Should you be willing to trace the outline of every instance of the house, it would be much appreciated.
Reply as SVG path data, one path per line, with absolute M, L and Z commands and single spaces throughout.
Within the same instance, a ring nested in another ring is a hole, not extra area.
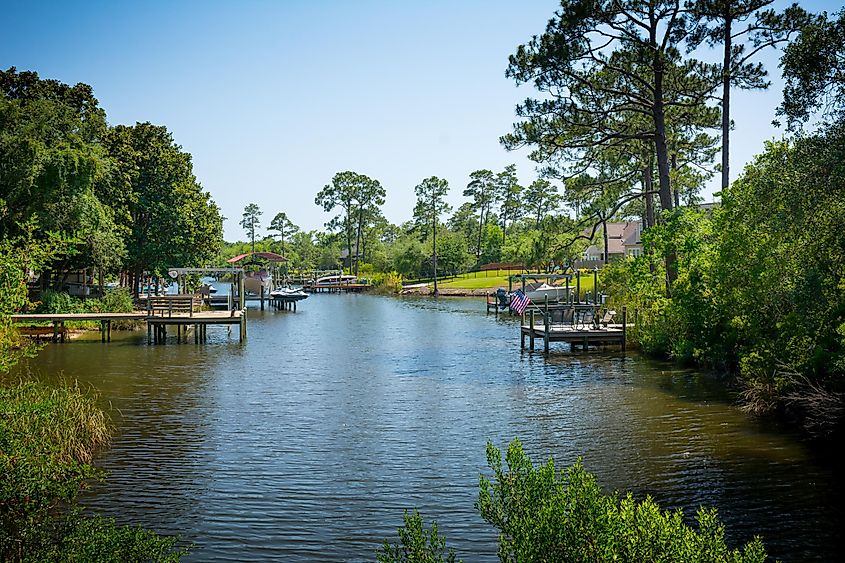
M 607 223 L 606 227 L 608 236 L 608 247 L 607 252 L 609 261 L 625 257 L 635 257 L 640 255 L 643 249 L 641 238 L 642 225 L 640 221 L 619 222 Z M 604 262 L 604 243 L 602 231 L 598 229 L 594 237 L 594 242 L 585 250 L 581 261 L 576 262 L 576 268 L 600 268 Z M 584 235 L 589 235 L 591 231 L 586 231 Z

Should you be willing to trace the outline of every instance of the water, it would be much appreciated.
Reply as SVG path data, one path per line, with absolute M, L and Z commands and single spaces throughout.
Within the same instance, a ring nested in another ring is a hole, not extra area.
M 536 462 L 553 456 L 560 467 L 580 456 L 606 489 L 630 490 L 640 497 L 650 494 L 665 508 L 682 508 L 691 516 L 699 505 L 719 507 L 733 546 L 761 533 L 771 554 L 785 561 L 830 561 L 840 558 L 838 532 L 843 529 L 841 472 L 834 463 L 818 461 L 795 437 L 780 429 L 768 430 L 735 409 L 719 383 L 710 376 L 648 361 L 633 354 L 569 354 L 561 343 L 551 357 L 520 352 L 517 326 L 512 319 L 485 316 L 482 299 L 400 299 L 362 295 L 314 295 L 301 304 L 297 313 L 250 310 L 249 340 L 243 347 L 224 327 L 209 328 L 209 345 L 146 346 L 145 334 L 123 334 L 107 345 L 97 338 L 48 347 L 28 366 L 46 378 L 78 379 L 97 388 L 117 427 L 112 447 L 97 460 L 110 477 L 85 497 L 85 503 L 124 522 L 138 523 L 194 544 L 189 561 L 373 561 L 375 549 L 401 525 L 403 509 L 418 507 L 426 519 L 435 518 L 451 544 L 466 561 L 497 561 L 495 533 L 474 511 L 479 474 L 486 470 L 485 445 L 487 439 L 502 447 L 517 436 Z

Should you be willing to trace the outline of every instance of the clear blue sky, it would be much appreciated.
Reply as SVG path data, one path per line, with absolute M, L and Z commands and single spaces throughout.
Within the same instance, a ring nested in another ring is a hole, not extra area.
M 244 205 L 254 201 L 263 209 L 263 226 L 280 210 L 305 229 L 321 228 L 330 217 L 313 203 L 315 194 L 339 171 L 350 169 L 378 179 L 387 189 L 386 217 L 395 224 L 411 218 L 414 185 L 432 174 L 449 180 L 451 204 L 458 206 L 470 172 L 483 167 L 497 171 L 515 162 L 523 184 L 536 178 L 535 165 L 521 152 L 507 153 L 497 139 L 512 128 L 515 104 L 532 93 L 504 77 L 508 54 L 542 30 L 558 3 L 552 0 L 380 1 L 269 1 L 259 2 L 20 2 L 4 7 L 4 32 L 0 38 L 0 66 L 37 71 L 42 77 L 91 84 L 111 124 L 145 121 L 166 125 L 183 148 L 193 154 L 196 176 L 223 209 L 227 241 L 245 237 L 238 224 Z M 781 94 L 776 52 L 765 57 L 774 84 L 768 92 L 736 93 L 733 115 L 736 126 L 732 139 L 732 179 L 767 140 L 781 134 L 770 125 Z M 800 3 L 810 9 L 836 11 L 841 4 L 817 1 Z M 715 182 L 704 195 L 709 201 Z

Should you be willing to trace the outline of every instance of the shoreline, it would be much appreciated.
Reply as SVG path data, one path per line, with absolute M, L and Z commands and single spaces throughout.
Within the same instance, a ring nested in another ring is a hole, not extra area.
M 439 288 L 438 296 L 451 297 L 486 297 L 488 294 L 495 293 L 498 288 L 493 286 L 492 288 L 478 288 L 474 289 L 458 288 Z M 415 287 L 405 288 L 399 291 L 396 295 L 429 296 L 433 296 L 433 288 L 429 286 L 423 287 Z

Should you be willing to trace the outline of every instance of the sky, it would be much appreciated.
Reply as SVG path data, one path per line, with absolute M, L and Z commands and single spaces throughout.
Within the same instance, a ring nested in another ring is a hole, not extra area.
M 410 219 L 415 201 L 414 186 L 432 174 L 450 181 L 449 201 L 456 209 L 464 200 L 461 194 L 470 172 L 483 168 L 497 171 L 514 162 L 524 186 L 537 178 L 536 164 L 527 159 L 528 150 L 507 152 L 498 139 L 513 129 L 516 104 L 534 94 L 530 86 L 518 87 L 504 75 L 510 53 L 542 31 L 559 2 L 551 0 L 313 1 L 185 1 L 175 2 L 17 2 L 4 7 L 4 32 L 0 37 L 0 67 L 36 71 L 41 77 L 91 85 L 111 125 L 149 121 L 169 128 L 178 144 L 193 155 L 195 176 L 223 210 L 225 240 L 246 239 L 238 223 L 247 203 L 258 203 L 264 227 L 281 210 L 305 230 L 321 228 L 332 216 L 314 204 L 315 195 L 339 171 L 352 170 L 379 180 L 387 192 L 384 214 L 394 224 Z M 760 59 L 769 70 L 772 86 L 768 91 L 734 92 L 731 179 L 735 179 L 753 155 L 762 151 L 765 141 L 783 135 L 770 124 L 782 94 L 777 52 L 770 50 Z M 842 3 L 820 0 L 799 3 L 811 11 L 837 11 Z M 715 178 L 701 195 L 710 202 L 719 182 Z

